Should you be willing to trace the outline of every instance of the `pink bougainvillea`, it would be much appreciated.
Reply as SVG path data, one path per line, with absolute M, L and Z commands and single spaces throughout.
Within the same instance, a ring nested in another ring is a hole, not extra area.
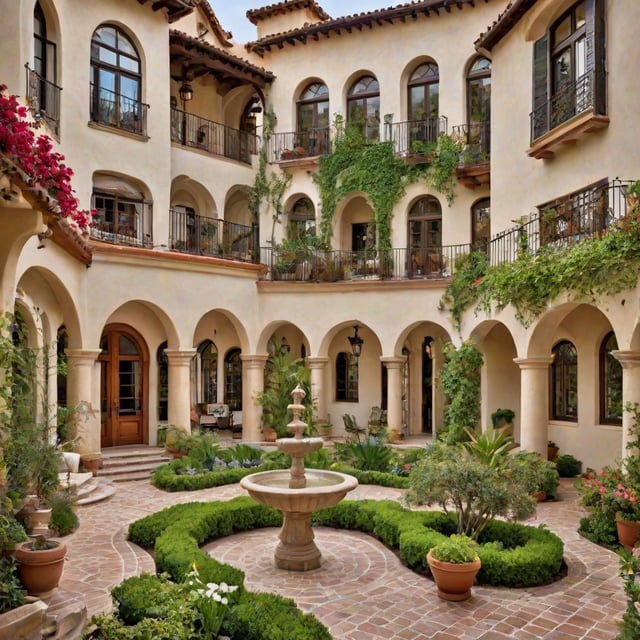
M 6 95 L 7 86 L 0 84 L 0 152 L 9 165 L 2 167 L 2 157 L 0 157 L 0 172 L 16 168 L 27 176 L 32 185 L 39 188 L 56 201 L 61 216 L 66 218 L 82 232 L 89 228 L 94 211 L 78 210 L 78 202 L 71 185 L 72 170 L 64 162 L 64 156 L 53 149 L 52 139 L 44 133 L 36 136 L 35 129 L 37 125 L 28 119 L 27 108 L 19 103 L 15 95 Z

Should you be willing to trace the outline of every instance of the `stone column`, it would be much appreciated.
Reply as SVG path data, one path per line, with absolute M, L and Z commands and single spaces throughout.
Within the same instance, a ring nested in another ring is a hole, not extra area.
M 626 351 L 618 350 L 611 353 L 620 363 L 623 369 L 622 390 L 622 405 L 623 409 L 622 416 L 622 445 L 621 458 L 629 455 L 633 452 L 627 449 L 627 445 L 630 441 L 632 437 L 630 431 L 633 425 L 634 417 L 632 413 L 624 410 L 625 405 L 629 402 L 633 404 L 637 403 L 640 404 L 640 351 Z
M 262 441 L 262 437 L 260 429 L 262 409 L 255 397 L 264 390 L 264 374 L 265 366 L 268 356 L 264 355 L 241 355 L 241 359 L 243 363 L 243 392 L 242 402 L 243 440 L 256 441 Z
M 405 362 L 405 357 L 391 357 L 381 357 L 381 361 L 385 366 L 388 372 L 387 383 L 387 422 L 389 430 L 393 430 L 402 433 L 402 375 Z
M 78 408 L 76 419 L 76 433 L 77 439 L 74 444 L 74 448 L 78 453 L 83 454 L 101 452 L 100 390 L 100 366 L 97 359 L 101 352 L 101 349 L 67 349 L 65 353 L 67 357 L 68 368 L 67 379 L 67 400 L 68 406 Z
M 191 382 L 190 378 L 191 362 L 196 352 L 195 347 L 185 349 L 165 349 L 168 361 L 168 423 L 186 431 L 191 432 Z
M 315 416 L 321 420 L 327 419 L 327 395 L 324 380 L 326 366 L 329 361 L 329 357 L 309 357 L 306 359 L 310 372 L 311 390 L 313 399 L 315 404 Z
M 526 358 L 515 358 L 514 361 L 521 369 L 520 438 L 521 449 L 538 452 L 545 460 L 547 455 L 549 411 L 549 365 L 554 361 L 552 356 L 541 356 Z

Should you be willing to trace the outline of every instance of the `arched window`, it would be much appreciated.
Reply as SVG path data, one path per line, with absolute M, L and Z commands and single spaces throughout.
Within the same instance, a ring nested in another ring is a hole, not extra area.
M 200 368 L 198 376 L 198 382 L 200 389 L 199 397 L 202 403 L 208 404 L 217 402 L 217 381 L 218 353 L 217 348 L 211 340 L 206 340 L 198 346 L 198 351 Z
M 93 180 L 93 191 L 92 206 L 97 212 L 92 222 L 91 235 L 104 241 L 119 245 L 150 246 L 152 242 L 151 229 L 152 225 L 151 214 L 151 203 L 145 200 L 139 186 L 130 181 L 117 176 L 95 173 Z
M 68 364 L 68 359 L 66 354 L 66 350 L 69 346 L 68 341 L 68 334 L 65 326 L 63 325 L 58 329 L 57 336 L 57 402 L 58 406 L 66 407 L 67 403 L 67 386 Z
M 358 389 L 359 383 L 358 358 L 351 353 L 345 352 L 338 352 L 336 359 L 336 401 L 358 402 Z
M 37 115 L 43 118 L 56 136 L 59 134 L 60 106 L 60 88 L 56 85 L 57 55 L 56 43 L 51 39 L 45 14 L 39 1 L 34 5 L 33 24 L 34 45 L 33 72 L 28 71 L 28 80 L 27 93 L 32 111 Z
M 238 411 L 242 410 L 242 368 L 241 353 L 240 349 L 236 348 L 229 351 L 225 357 L 224 368 L 224 402 L 229 405 L 231 411 Z
M 551 368 L 551 418 L 555 420 L 571 421 L 576 422 L 578 415 L 577 387 L 578 377 L 578 361 L 576 347 L 570 341 L 562 341 L 555 345 L 552 351 L 554 358 Z
M 302 238 L 306 236 L 316 236 L 315 221 L 315 214 L 312 202 L 308 198 L 304 197 L 297 200 L 294 204 L 288 216 L 287 235 L 288 238 Z
M 430 274 L 440 273 L 443 267 L 442 252 L 442 217 L 441 206 L 438 200 L 432 196 L 425 196 L 417 201 L 410 210 L 408 221 L 408 251 L 410 259 L 407 268 L 411 277 L 424 277 Z
M 358 129 L 366 142 L 375 143 L 379 141 L 380 110 L 379 83 L 373 76 L 364 76 L 355 82 L 349 91 L 347 104 L 348 110 L 348 122 Z
M 146 105 L 141 104 L 141 67 L 139 55 L 131 40 L 117 26 L 103 25 L 94 32 L 91 44 L 91 119 L 95 122 L 146 135 Z
M 474 160 L 481 163 L 487 158 L 490 151 L 490 117 L 491 95 L 491 63 L 487 58 L 479 57 L 472 63 L 467 76 L 467 120 L 469 127 L 467 142 L 472 147 L 470 151 L 480 156 Z
M 619 348 L 614 332 L 610 332 L 605 337 L 600 346 L 599 360 L 600 398 L 600 423 L 605 424 L 622 425 L 622 367 L 620 363 L 611 353 Z
M 472 236 L 471 240 L 473 249 L 484 252 L 488 254 L 488 250 L 490 239 L 490 199 L 486 198 L 478 201 L 472 206 L 471 212 L 472 222 L 471 226 Z
M 156 353 L 158 389 L 158 420 L 163 421 L 168 421 L 168 401 L 169 397 L 168 380 L 168 358 L 165 352 L 168 345 L 167 341 L 163 341 L 158 348 Z
M 327 86 L 321 83 L 312 83 L 306 87 L 297 103 L 297 121 L 298 145 L 302 146 L 310 156 L 321 155 L 328 151 L 329 119 L 329 94 Z

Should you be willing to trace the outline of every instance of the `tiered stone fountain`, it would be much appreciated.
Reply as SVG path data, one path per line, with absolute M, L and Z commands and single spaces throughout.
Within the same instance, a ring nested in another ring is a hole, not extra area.
M 318 437 L 304 438 L 303 433 L 306 423 L 299 418 L 304 408 L 302 401 L 306 393 L 298 385 L 292 393 L 293 403 L 288 408 L 293 412 L 293 420 L 287 426 L 289 430 L 294 432 L 294 437 L 277 439 L 276 446 L 292 456 L 291 469 L 261 472 L 243 478 L 240 484 L 256 501 L 280 510 L 283 515 L 283 525 L 279 535 L 280 541 L 275 550 L 275 567 L 291 571 L 307 571 L 319 568 L 321 564 L 321 553 L 314 541 L 314 534 L 311 525 L 311 514 L 318 509 L 333 506 L 342 500 L 348 492 L 356 488 L 358 480 L 350 475 L 324 470 L 304 469 L 304 456 L 323 447 L 323 439 Z

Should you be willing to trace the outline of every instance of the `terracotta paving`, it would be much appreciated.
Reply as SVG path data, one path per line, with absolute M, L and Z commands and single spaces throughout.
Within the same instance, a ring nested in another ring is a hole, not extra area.
M 278 534 L 276 529 L 256 530 L 216 541 L 206 546 L 210 554 L 245 571 L 247 588 L 257 591 L 271 591 L 293 598 L 303 610 L 313 612 L 329 629 L 336 640 L 429 640 L 501 640 L 505 638 L 563 640 L 613 640 L 626 602 L 618 572 L 618 556 L 581 538 L 576 531 L 581 514 L 571 482 L 563 479 L 558 502 L 541 503 L 529 524 L 544 524 L 563 538 L 569 572 L 567 578 L 547 586 L 527 589 L 474 588 L 472 598 L 464 603 L 449 603 L 439 599 L 432 581 L 405 568 L 391 551 L 366 534 L 317 527 L 315 540 L 323 555 L 323 567 L 309 573 L 291 573 L 273 568 L 272 560 Z M 128 576 L 155 569 L 150 555 L 126 541 L 127 524 L 171 504 L 193 501 L 226 500 L 245 493 L 238 484 L 189 493 L 164 493 L 145 481 L 118 484 L 116 494 L 107 501 L 79 508 L 80 529 L 66 539 L 69 549 L 61 586 L 48 602 L 54 611 L 84 596 L 89 615 L 111 609 L 110 588 Z M 348 495 L 350 499 L 375 498 L 402 499 L 402 491 L 362 485 Z

